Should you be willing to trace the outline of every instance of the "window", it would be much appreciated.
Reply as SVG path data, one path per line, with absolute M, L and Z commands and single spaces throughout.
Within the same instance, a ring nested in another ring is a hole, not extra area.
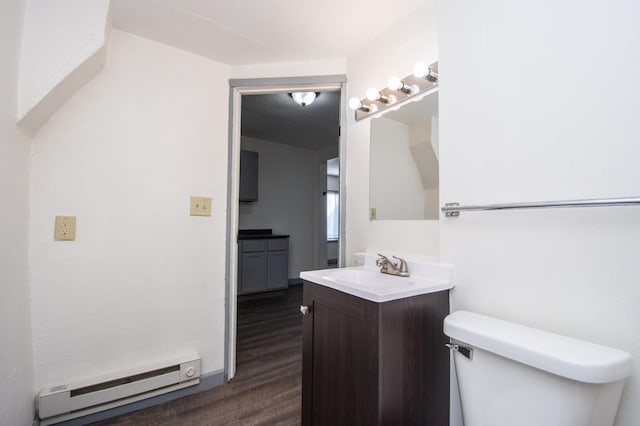
M 327 191 L 327 241 L 338 241 L 339 235 L 339 191 Z

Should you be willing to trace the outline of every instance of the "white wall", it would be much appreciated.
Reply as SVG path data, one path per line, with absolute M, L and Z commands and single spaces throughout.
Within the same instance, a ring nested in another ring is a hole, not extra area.
M 324 241 L 319 241 L 315 231 L 320 207 L 316 201 L 318 184 L 316 177 L 318 160 L 316 152 L 287 145 L 248 137 L 242 137 L 242 149 L 258 152 L 258 168 L 259 178 L 258 201 L 249 203 L 241 203 L 239 210 L 239 229 L 272 228 L 274 233 L 290 235 L 289 246 L 289 278 L 298 278 L 300 271 L 319 268 L 316 261 L 318 247 Z
M 410 148 L 412 156 L 419 170 L 424 190 L 424 200 L 423 213 L 425 218 L 435 220 L 439 219 L 440 214 L 439 193 L 439 167 L 436 149 L 437 149 L 437 119 L 434 117 L 430 117 L 424 122 L 414 122 L 409 126 L 410 138 Z M 436 126 L 432 125 L 435 119 Z
M 617 0 L 604 4 L 595 1 L 531 2 L 453 0 L 439 2 L 441 92 L 440 97 L 440 155 L 441 201 L 467 204 L 610 197 L 640 195 L 640 129 L 638 122 L 640 92 L 638 51 L 640 8 L 639 3 Z M 456 265 L 456 286 L 453 292 L 453 307 L 487 314 L 629 351 L 635 359 L 636 370 L 626 384 L 616 426 L 636 426 L 640 417 L 640 275 L 640 207 L 609 207 L 605 208 L 480 212 L 462 213 L 459 218 L 442 219 L 441 259 Z
M 53 2 L 46 0 L 27 0 L 22 38 L 18 100 L 18 117 L 21 121 L 21 126 L 33 133 L 70 97 L 102 68 L 106 59 L 106 33 L 109 26 L 109 0 L 90 1 L 78 0 L 60 0 Z
M 439 221 L 407 220 L 387 220 L 369 221 L 369 118 L 355 123 L 353 111 L 348 110 L 346 136 L 348 138 L 346 160 L 347 209 L 346 228 L 347 237 L 346 242 L 347 265 L 355 264 L 353 253 L 370 249 L 377 249 L 431 256 L 437 256 L 439 251 Z M 411 73 L 414 64 L 418 61 L 430 63 L 438 60 L 438 42 L 435 0 L 428 2 L 409 17 L 347 60 L 348 78 L 348 97 L 364 98 L 367 87 L 383 88 L 391 75 L 403 77 Z
M 0 232 L 1 237 L 0 255 L 0 366 L 0 425 L 30 425 L 33 418 L 33 374 L 28 273 L 28 207 L 29 145 L 27 139 L 16 129 L 18 67 L 20 38 L 25 1 L 0 2 L 0 195 L 2 202 L 0 213 Z
M 410 149 L 410 130 L 408 125 L 394 120 L 388 119 L 383 116 L 371 121 L 370 153 L 370 207 L 376 209 L 377 217 L 382 220 L 387 219 L 420 219 L 424 217 L 425 197 L 423 184 L 418 167 Z
M 346 74 L 346 64 L 344 58 L 329 60 L 308 61 L 296 62 L 274 63 L 255 64 L 231 67 L 231 78 L 237 79 L 252 78 L 269 78 L 292 77 L 310 76 L 331 75 L 339 75 Z
M 339 241 L 331 241 L 327 243 L 327 260 L 338 260 L 339 256 Z M 340 177 L 333 175 L 327 175 L 327 191 L 333 191 L 340 192 Z
M 327 178 L 327 190 L 331 191 L 335 191 L 339 192 L 340 188 L 340 180 L 339 176 L 328 175 Z
M 228 84 L 229 67 L 119 31 L 112 31 L 108 66 L 55 114 L 33 139 L 30 232 L 32 275 L 32 313 L 36 388 L 62 383 L 186 353 L 200 353 L 205 373 L 223 369 L 227 168 Z M 77 215 L 77 236 L 74 242 L 53 242 L 54 215 Z M 212 217 L 189 217 L 189 197 L 193 195 L 212 196 Z

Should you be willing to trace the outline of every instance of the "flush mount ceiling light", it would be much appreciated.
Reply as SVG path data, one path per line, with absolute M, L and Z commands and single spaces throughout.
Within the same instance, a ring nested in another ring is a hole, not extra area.
M 313 103 L 319 94 L 318 92 L 294 92 L 289 94 L 296 103 L 304 107 Z

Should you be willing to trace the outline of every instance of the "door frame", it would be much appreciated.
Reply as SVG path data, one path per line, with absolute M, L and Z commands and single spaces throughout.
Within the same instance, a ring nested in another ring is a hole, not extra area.
M 340 90 L 340 125 L 339 146 L 340 168 L 340 193 L 339 266 L 344 265 L 345 254 L 344 249 L 346 207 L 346 188 L 344 176 L 346 161 L 345 131 L 346 125 L 346 75 L 328 75 L 324 76 L 270 78 L 244 79 L 230 79 L 229 105 L 227 201 L 226 249 L 225 294 L 225 337 L 224 354 L 225 376 L 227 381 L 234 378 L 236 371 L 237 313 L 237 290 L 238 244 L 237 237 L 239 225 L 239 179 L 241 132 L 241 95 L 278 93 L 296 91 L 317 91 Z

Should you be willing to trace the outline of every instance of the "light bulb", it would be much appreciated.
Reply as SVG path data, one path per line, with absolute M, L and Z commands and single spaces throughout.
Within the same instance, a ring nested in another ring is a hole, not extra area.
M 348 104 L 351 109 L 357 110 L 369 113 L 370 112 L 375 111 L 374 105 L 366 105 L 361 102 L 357 97 L 353 97 L 349 100 Z
M 395 76 L 391 76 L 393 77 L 390 77 L 387 83 L 388 88 L 392 90 L 397 90 L 401 88 L 404 84 L 401 79 Z
M 421 78 L 425 77 L 428 73 L 429 71 L 429 67 L 426 63 L 422 62 L 419 62 L 414 65 L 413 72 L 414 76 Z
M 394 97 L 386 96 L 381 93 L 375 88 L 369 88 L 366 93 L 366 95 L 367 99 L 373 102 L 377 102 L 385 104 L 389 104 L 391 102 L 395 102 L 395 98 Z
M 356 97 L 351 97 L 348 103 L 348 104 L 350 108 L 355 110 L 359 109 L 361 105 L 362 105 L 360 100 Z
M 367 99 L 371 101 L 375 101 L 379 99 L 380 95 L 379 91 L 375 88 L 371 87 L 373 88 L 369 88 L 366 92 L 366 95 Z

